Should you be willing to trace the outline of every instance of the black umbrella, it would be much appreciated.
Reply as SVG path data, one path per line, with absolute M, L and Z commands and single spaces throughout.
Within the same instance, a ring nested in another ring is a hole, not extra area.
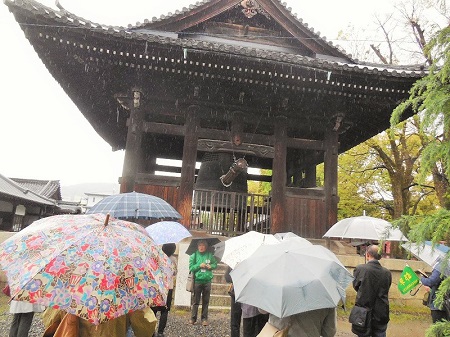
M 193 254 L 196 250 L 197 252 L 197 245 L 199 240 L 204 240 L 207 242 L 208 246 L 208 250 L 213 251 L 213 250 L 212 246 L 220 242 L 221 242 L 219 238 L 215 237 L 193 237 L 185 253 L 189 255 Z

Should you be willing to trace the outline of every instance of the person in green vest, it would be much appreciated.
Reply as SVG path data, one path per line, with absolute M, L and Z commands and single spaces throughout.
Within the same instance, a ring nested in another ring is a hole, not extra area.
M 198 308 L 200 303 L 200 299 L 202 299 L 202 306 L 201 319 L 203 327 L 208 325 L 208 311 L 211 289 L 211 283 L 213 276 L 213 270 L 217 268 L 217 261 L 212 253 L 208 249 L 208 244 L 206 240 L 199 240 L 197 244 L 197 251 L 190 256 L 189 263 L 189 271 L 194 273 L 195 279 L 193 298 L 193 302 L 191 312 L 191 318 L 189 322 L 192 325 L 197 323 Z

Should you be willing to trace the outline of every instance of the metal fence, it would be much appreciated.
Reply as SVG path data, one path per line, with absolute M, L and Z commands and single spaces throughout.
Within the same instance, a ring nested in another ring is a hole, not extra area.
M 270 233 L 270 197 L 267 195 L 205 190 L 196 189 L 194 192 L 191 219 L 191 229 L 204 230 L 212 234 L 228 236 L 235 236 L 252 230 L 264 233 Z

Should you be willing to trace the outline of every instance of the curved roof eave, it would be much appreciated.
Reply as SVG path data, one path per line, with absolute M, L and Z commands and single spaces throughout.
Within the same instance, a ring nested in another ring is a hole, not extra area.
M 69 27 L 85 28 L 95 33 L 117 38 L 134 39 L 136 40 L 165 45 L 177 46 L 182 49 L 186 48 L 206 52 L 224 53 L 228 55 L 232 55 L 264 59 L 263 60 L 287 63 L 294 65 L 310 67 L 321 67 L 325 70 L 340 70 L 366 74 L 382 74 L 388 76 L 422 78 L 427 72 L 423 65 L 400 66 L 360 62 L 354 63 L 348 63 L 337 60 L 316 58 L 264 49 L 262 44 L 260 48 L 235 46 L 230 44 L 176 37 L 171 32 L 154 31 L 140 32 L 135 30 L 136 26 L 123 27 L 99 24 L 77 16 L 65 10 L 55 10 L 39 3 L 33 0 L 24 0 L 20 1 L 4 0 L 4 2 L 10 9 L 15 6 L 16 9 L 28 11 L 28 18 L 35 20 L 35 16 L 42 16 L 43 19 L 52 20 L 62 25 Z M 85 32 L 80 32 L 80 34 L 85 34 Z

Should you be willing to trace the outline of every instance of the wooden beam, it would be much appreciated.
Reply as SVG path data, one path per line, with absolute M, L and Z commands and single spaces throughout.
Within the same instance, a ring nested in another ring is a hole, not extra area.
M 224 141 L 207 139 L 199 139 L 198 142 L 197 148 L 199 151 L 210 152 L 224 152 L 244 154 L 248 154 L 264 158 L 274 158 L 274 148 L 271 146 L 252 144 L 241 143 L 239 146 L 237 146 L 228 141 Z
M 143 131 L 147 133 L 164 134 L 168 135 L 183 136 L 185 135 L 185 127 L 182 125 L 178 125 L 165 123 L 145 122 L 143 124 Z M 287 147 L 291 148 L 304 149 L 317 150 L 324 151 L 324 141 L 296 138 L 287 138 L 286 143 Z M 206 139 L 215 140 L 230 141 L 230 132 L 225 130 L 202 128 L 198 127 L 198 137 Z M 274 146 L 275 142 L 274 136 L 248 133 L 243 133 L 243 138 L 249 142 L 269 146 Z

